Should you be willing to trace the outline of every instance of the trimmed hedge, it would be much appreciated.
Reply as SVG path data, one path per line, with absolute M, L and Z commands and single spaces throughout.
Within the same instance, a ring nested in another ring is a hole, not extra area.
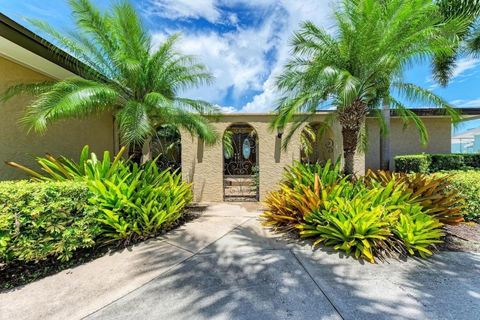
M 447 179 L 451 185 L 451 188 L 455 189 L 465 200 L 463 211 L 464 217 L 467 220 L 473 220 L 480 221 L 480 171 L 472 170 L 468 171 L 454 171 L 439 173 L 435 174 L 442 176 L 447 176 Z
M 66 181 L 62 182 L 44 182 L 9 181 L 0 183 L 0 264 L 14 261 L 35 262 L 46 260 L 51 258 L 65 261 L 71 258 L 74 251 L 78 249 L 91 247 L 95 244 L 94 240 L 100 230 L 96 222 L 94 209 L 88 204 L 88 200 L 91 196 L 88 186 L 83 182 Z
M 424 173 L 454 170 L 463 170 L 480 168 L 480 154 L 419 154 L 417 155 L 404 155 L 395 157 L 395 170 L 399 172 L 415 172 Z
M 395 171 L 402 172 L 410 172 L 427 173 L 429 172 L 429 168 L 431 164 L 431 160 L 429 156 L 424 154 L 419 155 L 413 155 L 397 156 L 394 158 L 395 162 Z

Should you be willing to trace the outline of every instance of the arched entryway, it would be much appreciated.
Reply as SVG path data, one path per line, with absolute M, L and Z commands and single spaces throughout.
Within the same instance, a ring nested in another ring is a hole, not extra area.
M 307 125 L 303 130 L 300 137 L 301 141 L 300 159 L 302 163 L 318 163 L 323 164 L 328 160 L 335 161 L 335 143 L 333 131 L 326 124 L 319 122 L 315 122 Z
M 156 159 L 157 165 L 162 169 L 169 168 L 173 170 L 181 170 L 181 136 L 179 130 L 173 125 L 166 124 L 158 127 L 151 141 L 150 147 L 153 159 Z
M 258 137 L 254 128 L 248 124 L 233 124 L 226 129 L 223 136 L 223 155 L 224 163 L 223 167 L 224 193 L 224 201 L 258 201 L 259 170 L 258 163 Z

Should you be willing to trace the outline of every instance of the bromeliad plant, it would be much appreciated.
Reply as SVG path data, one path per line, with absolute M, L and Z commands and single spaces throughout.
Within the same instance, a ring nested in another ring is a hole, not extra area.
M 192 199 L 190 185 L 183 182 L 181 176 L 168 170 L 159 171 L 156 162 L 150 162 L 141 167 L 134 163 L 131 172 L 114 174 L 109 179 L 92 180 L 90 184 L 94 196 L 89 201 L 99 210 L 98 219 L 102 226 L 102 235 L 107 242 L 114 241 L 119 241 L 124 244 L 128 244 L 133 240 L 141 240 L 156 234 L 169 226 L 181 217 L 185 207 Z
M 153 236 L 168 227 L 182 216 L 185 206 L 192 200 L 191 186 L 181 180 L 181 175 L 168 169 L 161 171 L 154 159 L 140 166 L 122 158 L 126 148 L 121 148 L 118 154 L 112 159 L 109 152 L 105 150 L 102 161 L 93 153 L 89 153 L 89 149 L 86 145 L 82 151 L 78 162 L 64 157 L 54 157 L 48 154 L 44 157 L 38 157 L 37 162 L 41 168 L 41 172 L 13 162 L 8 164 L 29 174 L 36 181 L 58 181 L 73 180 L 86 182 L 92 194 L 89 200 L 91 206 L 97 210 L 96 219 L 100 224 L 101 230 L 98 234 L 108 242 L 117 241 L 122 244 L 127 244 Z
M 6 164 L 23 171 L 32 177 L 33 180 L 44 181 L 55 181 L 76 180 L 89 179 L 89 180 L 109 178 L 113 173 L 129 170 L 123 158 L 126 148 L 122 147 L 112 161 L 109 151 L 105 151 L 103 155 L 103 159 L 99 160 L 95 153 L 90 153 L 88 144 L 82 150 L 78 162 L 62 156 L 56 158 L 50 154 L 47 154 L 43 157 L 37 157 L 36 161 L 41 169 L 41 172 L 35 170 L 14 162 L 6 162 Z
M 464 220 L 462 211 L 464 200 L 460 195 L 458 191 L 452 189 L 448 180 L 448 176 L 430 175 L 418 173 L 414 174 L 410 174 L 398 172 L 378 171 L 369 170 L 365 175 L 364 180 L 367 185 L 374 183 L 379 183 L 383 185 L 393 182 L 395 186 L 399 187 L 411 194 L 411 201 L 419 204 L 425 209 L 427 213 L 440 220 L 440 222 L 447 224 L 456 224 Z
M 422 185 L 422 188 L 409 187 L 406 181 L 399 181 L 395 179 L 376 180 L 370 175 L 364 179 L 352 181 L 342 174 L 338 165 L 333 166 L 329 162 L 325 167 L 297 163 L 288 169 L 279 191 L 271 192 L 266 199 L 267 210 L 262 216 L 264 225 L 276 231 L 285 232 L 297 231 L 302 238 L 313 238 L 314 246 L 321 243 L 374 263 L 376 257 L 381 258 L 388 256 L 395 252 L 401 255 L 417 254 L 423 257 L 431 254 L 435 244 L 439 243 L 443 235 L 439 218 L 445 216 L 440 209 L 446 202 L 442 202 L 438 205 L 428 197 L 430 189 Z

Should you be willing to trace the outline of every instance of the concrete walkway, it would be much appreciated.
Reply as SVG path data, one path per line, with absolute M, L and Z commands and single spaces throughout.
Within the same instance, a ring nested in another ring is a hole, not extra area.
M 477 319 L 480 312 L 480 254 L 443 252 L 428 261 L 411 259 L 374 265 L 364 264 L 335 252 L 318 250 L 313 253 L 310 247 L 287 242 L 265 231 L 257 221 L 258 211 L 255 205 L 216 204 L 209 206 L 201 217 L 159 239 L 142 244 L 43 279 L 11 292 L 0 294 L 0 319 L 246 319 L 470 319 Z

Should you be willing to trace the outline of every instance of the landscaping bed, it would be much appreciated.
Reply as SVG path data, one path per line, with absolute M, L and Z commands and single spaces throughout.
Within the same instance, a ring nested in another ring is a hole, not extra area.
M 95 246 L 91 248 L 76 250 L 68 261 L 62 262 L 55 258 L 51 257 L 45 260 L 35 262 L 31 261 L 27 262 L 18 260 L 8 264 L 0 264 L 0 292 L 9 290 L 16 287 L 24 285 L 47 276 L 52 275 L 67 269 L 73 268 L 111 253 L 124 249 L 126 247 L 120 243 L 112 243 L 107 245 Z M 156 234 L 150 238 L 156 238 L 181 226 L 186 223 L 199 217 L 201 213 L 196 207 L 187 208 L 181 218 L 167 228 Z M 130 247 L 149 239 L 134 242 L 129 245 Z
M 457 225 L 464 221 L 465 200 L 459 190 L 450 183 L 450 176 L 440 175 L 395 173 L 380 171 L 368 171 L 365 177 L 357 178 L 342 174 L 339 164 L 335 165 L 328 163 L 324 166 L 296 163 L 286 171 L 284 179 L 279 190 L 268 194 L 266 201 L 267 209 L 262 217 L 265 226 L 275 231 L 290 234 L 294 233 L 303 238 L 312 239 L 313 245 L 325 245 L 367 261 L 374 262 L 390 256 L 403 256 L 416 255 L 426 258 L 442 246 L 443 241 L 451 237 L 444 226 Z
M 101 161 L 85 147 L 78 162 L 61 157 L 55 158 L 49 156 L 36 159 L 43 170 L 38 172 L 15 163 L 10 164 L 32 175 L 34 181 L 10 181 L 0 183 L 0 289 L 10 288 L 91 260 L 113 250 L 131 245 L 162 234 L 192 217 L 185 211 L 192 198 L 191 186 L 181 180 L 181 175 L 168 169 L 160 170 L 154 160 L 140 166 L 122 158 L 123 149 L 112 160 L 106 151 Z

